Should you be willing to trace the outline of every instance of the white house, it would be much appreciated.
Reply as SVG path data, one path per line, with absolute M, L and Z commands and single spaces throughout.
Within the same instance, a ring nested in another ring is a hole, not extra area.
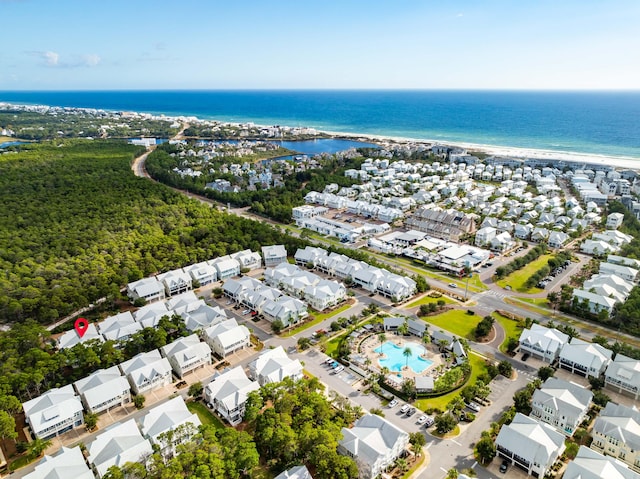
M 512 464 L 517 466 L 535 477 L 544 477 L 556 460 L 561 456 L 565 449 L 565 436 L 548 425 L 517 412 L 511 423 L 502 427 L 496 439 L 497 456 L 507 460 Z
M 605 385 L 614 390 L 632 396 L 637 400 L 640 395 L 640 361 L 627 357 L 621 354 L 617 354 L 615 358 L 608 366 L 605 373 Z
M 622 265 L 605 262 L 600 262 L 599 273 L 606 274 L 614 274 L 618 276 L 627 281 L 635 282 L 638 277 L 639 270 L 631 267 Z
M 45 455 L 43 459 L 35 466 L 34 471 L 23 476 L 24 479 L 65 479 L 69 478 L 76 479 L 95 479 L 93 472 L 89 469 L 79 446 L 68 448 L 63 446 L 54 456 Z
M 568 234 L 564 232 L 560 231 L 552 231 L 549 236 L 548 243 L 549 247 L 556 249 L 562 248 L 569 239 L 570 238 Z
M 217 271 L 217 276 L 220 281 L 224 280 L 231 277 L 237 276 L 240 274 L 241 266 L 238 260 L 232 258 L 228 256 L 218 258 L 209 261 L 209 264 L 215 267 Z
M 624 218 L 624 214 L 615 212 L 608 215 L 606 221 L 606 228 L 609 230 L 617 230 L 622 224 Z
M 198 331 L 204 329 L 227 319 L 225 310 L 218 306 L 211 307 L 202 301 L 200 303 L 187 308 L 178 314 L 184 319 L 186 329 L 191 332 Z
M 161 454 L 165 458 L 173 457 L 176 453 L 176 446 L 187 442 L 191 440 L 201 422 L 197 415 L 190 412 L 187 407 L 181 395 L 150 409 L 148 413 L 140 419 L 140 429 L 143 436 L 151 441 L 151 443 L 158 446 Z
M 640 260 L 616 255 L 607 255 L 607 262 L 613 264 L 617 264 L 625 266 L 629 266 L 636 269 L 640 269 Z
M 203 338 L 211 348 L 214 353 L 223 358 L 236 351 L 250 346 L 250 334 L 248 329 L 243 325 L 238 325 L 235 319 L 228 319 L 207 328 L 203 332 Z
M 269 246 L 262 246 L 262 253 L 264 260 L 264 264 L 265 268 L 273 267 L 279 264 L 287 261 L 287 251 L 283 245 L 273 245 Z
M 190 274 L 185 272 L 181 269 L 178 269 L 156 275 L 156 279 L 162 283 L 165 288 L 165 292 L 167 296 L 172 296 L 186 292 L 192 289 L 192 278 Z
M 111 340 L 116 341 L 129 339 L 134 334 L 142 330 L 143 328 L 141 324 L 135 321 L 132 315 L 129 311 L 127 311 L 107 318 L 98 324 L 98 330 L 105 340 Z
M 168 310 L 167 305 L 163 302 L 156 302 L 143 306 L 133 313 L 134 318 L 143 328 L 148 327 L 156 328 L 159 323 L 160 319 L 165 316 L 170 317 L 172 313 Z
M 75 382 L 74 386 L 88 412 L 96 414 L 117 406 L 122 406 L 131 401 L 130 387 L 129 383 L 116 365 L 110 368 L 99 370 L 84 378 Z
M 532 397 L 532 411 L 530 415 L 554 427 L 567 436 L 571 437 L 585 418 L 590 407 L 593 397 L 592 392 L 577 384 L 552 377 L 545 381 L 540 390 L 536 389 Z
M 538 324 L 533 324 L 531 328 L 523 330 L 519 339 L 520 349 L 523 352 L 527 352 L 534 356 L 548 363 L 553 363 L 559 356 L 561 349 L 569 341 L 569 336 L 555 329 L 550 329 Z
M 605 456 L 591 449 L 586 446 L 582 445 L 573 461 L 569 461 L 562 479 L 640 479 L 640 474 L 632 470 L 615 458 Z
M 615 306 L 618 302 L 616 299 L 587 291 L 582 289 L 574 289 L 572 295 L 573 300 L 580 304 L 584 302 L 587 306 L 589 311 L 594 314 L 598 314 L 602 311 L 606 311 L 609 315 L 612 313 Z
M 197 281 L 201 287 L 217 281 L 217 270 L 211 265 L 207 262 L 200 262 L 183 268 L 184 272 L 190 275 L 193 281 Z
M 295 466 L 288 470 L 284 471 L 273 479 L 313 479 L 311 475 L 306 466 L 302 465 L 300 466 Z
M 373 479 L 377 477 L 393 464 L 397 458 L 401 456 L 407 447 L 409 439 L 409 434 L 382 417 L 368 413 L 356 421 L 352 429 L 342 428 L 343 437 L 338 444 L 338 452 L 353 458 L 357 463 L 360 474 L 360 478 Z
M 587 254 L 596 256 L 616 252 L 619 250 L 619 247 L 610 244 L 604 241 L 600 240 L 586 240 L 580 245 L 581 252 Z
M 273 349 L 268 349 L 262 352 L 256 360 L 249 364 L 249 375 L 253 380 L 257 380 L 261 387 L 265 384 L 279 382 L 283 380 L 287 377 L 297 380 L 303 378 L 303 367 L 299 360 L 293 360 L 288 357 L 281 345 Z
M 242 251 L 237 252 L 230 255 L 231 258 L 239 262 L 241 270 L 253 270 L 258 269 L 262 267 L 262 259 L 259 253 L 247 249 Z
M 315 285 L 310 285 L 305 288 L 304 293 L 304 299 L 314 310 L 321 311 L 334 307 L 341 303 L 346 297 L 347 292 L 344 285 L 335 281 L 326 280 L 322 280 Z
M 488 245 L 491 241 L 495 237 L 497 233 L 497 228 L 490 226 L 486 226 L 481 228 L 476 232 L 475 241 L 475 246 L 482 247 Z
M 89 323 L 88 327 L 83 336 L 81 337 L 74 328 L 62 334 L 58 340 L 58 349 L 62 349 L 71 348 L 77 344 L 81 343 L 85 343 L 92 340 L 96 340 L 100 342 L 104 342 L 104 338 L 99 334 L 95 324 L 93 323 Z
M 250 380 L 246 375 L 242 367 L 238 366 L 217 376 L 205 387 L 204 396 L 207 403 L 221 416 L 234 427 L 236 425 L 243 421 L 247 397 L 250 392 L 258 390 L 260 386 L 257 382 Z
M 36 438 L 47 439 L 54 437 L 81 425 L 84 423 L 83 412 L 83 407 L 80 398 L 76 396 L 72 385 L 68 385 L 61 388 L 55 388 L 51 389 L 44 394 L 38 397 L 23 403 L 23 407 L 26 421 L 30 428 Z
M 604 373 L 612 358 L 612 351 L 596 343 L 587 342 L 577 338 L 573 338 L 563 346 L 559 356 L 559 366 L 581 376 L 598 378 Z
M 283 295 L 274 300 L 266 300 L 260 307 L 260 312 L 264 315 L 265 319 L 272 322 L 280 320 L 285 327 L 305 319 L 308 315 L 307 307 L 305 303 L 293 297 Z
M 131 387 L 135 394 L 139 394 L 171 384 L 172 380 L 172 370 L 169 361 L 161 356 L 159 350 L 155 350 L 145 353 L 140 353 L 131 359 L 120 364 L 119 367 L 123 374 L 126 375 Z
M 390 298 L 395 302 L 399 302 L 409 298 L 415 294 L 416 290 L 416 282 L 411 278 L 407 276 L 403 276 L 381 269 L 382 275 L 376 286 L 376 291 L 382 295 Z
M 592 449 L 602 454 L 615 457 L 632 467 L 635 471 L 640 472 L 640 413 L 636 407 L 629 407 L 619 404 L 608 402 L 595 421 L 592 431 L 593 440 L 591 444 Z
M 139 462 L 145 465 L 147 460 L 153 453 L 152 445 L 149 440 L 144 438 L 137 426 L 133 418 L 125 422 L 113 424 L 96 436 L 95 440 L 87 446 L 88 455 L 87 460 L 99 478 L 102 478 L 111 466 L 121 467 L 128 462 Z
M 127 294 L 133 302 L 134 300 L 141 298 L 149 302 L 161 300 L 165 298 L 165 291 L 164 286 L 161 282 L 154 278 L 144 278 L 137 281 L 129 283 L 127 287 Z
M 160 348 L 161 355 L 168 359 L 176 376 L 182 379 L 184 375 L 206 365 L 211 364 L 211 347 L 206 343 L 201 341 L 196 334 L 180 338 Z

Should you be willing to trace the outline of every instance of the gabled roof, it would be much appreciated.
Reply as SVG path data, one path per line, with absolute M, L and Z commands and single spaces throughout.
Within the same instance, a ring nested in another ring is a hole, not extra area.
M 621 354 L 617 354 L 613 362 L 610 363 L 606 371 L 605 376 L 617 379 L 627 384 L 635 385 L 635 386 L 640 387 L 640 361 L 627 357 Z
M 84 410 L 79 397 L 75 395 L 74 388 L 70 384 L 61 388 L 54 388 L 50 390 L 38 397 L 23 403 L 23 409 L 36 435 L 51 425 L 59 423 L 61 419 L 73 417 L 77 413 Z
M 594 424 L 593 433 L 599 433 L 605 436 L 614 438 L 632 449 L 636 450 L 640 450 L 640 413 L 635 407 L 631 408 L 626 406 L 608 402 L 604 409 L 600 413 Z
M 83 454 L 79 447 L 69 448 L 63 446 L 59 452 L 54 456 L 46 455 L 35 467 L 34 471 L 24 476 L 24 479 L 95 479 L 93 473 L 86 464 Z
M 74 385 L 79 394 L 84 395 L 87 405 L 92 408 L 108 399 L 120 394 L 125 391 L 130 389 L 130 385 L 117 366 L 111 368 L 99 370 L 88 376 L 75 382 Z
M 163 356 L 171 360 L 172 359 L 181 367 L 190 363 L 197 358 L 209 358 L 211 354 L 211 350 L 208 344 L 201 341 L 196 334 L 192 334 L 192 335 L 178 339 L 171 343 L 162 347 L 160 350 Z
M 229 319 L 211 326 L 205 330 L 205 334 L 208 338 L 215 339 L 225 348 L 229 346 L 248 339 L 250 334 L 245 325 L 238 325 L 235 319 Z
M 551 329 L 538 324 L 533 324 L 531 329 L 524 329 L 521 334 L 519 341 L 522 344 L 537 345 L 545 351 L 555 351 L 559 349 L 569 340 L 569 336 L 555 329 Z
M 117 340 L 131 335 L 143 329 L 142 328 L 141 324 L 135 321 L 132 314 L 128 311 L 107 318 L 98 324 L 98 330 L 103 335 L 106 340 Z
M 144 384 L 159 375 L 163 376 L 171 372 L 171 367 L 167 359 L 162 357 L 157 349 L 146 353 L 140 353 L 133 358 L 120 364 L 119 366 L 122 372 L 131 378 L 135 384 L 139 386 Z
M 288 357 L 282 346 L 278 346 L 277 348 L 266 350 L 249 366 L 251 371 L 256 375 L 253 377 L 261 377 L 267 379 L 267 382 L 279 382 L 283 380 L 287 377 L 301 376 L 303 369 L 302 365 L 299 360 L 293 360 Z
M 302 465 L 300 466 L 296 466 L 288 470 L 284 471 L 273 479 L 313 479 L 306 466 Z
M 578 453 L 573 461 L 569 462 L 562 479 L 640 479 L 640 475 L 630 469 L 624 464 L 612 457 L 603 455 L 583 445 L 579 449 Z
M 618 301 L 616 299 L 605 296 L 580 289 L 573 289 L 573 296 L 581 300 L 587 300 L 591 304 L 598 305 L 608 309 L 612 309 Z
M 249 380 L 241 366 L 238 366 L 214 378 L 206 387 L 208 396 L 224 404 L 226 409 L 231 410 L 235 409 L 240 405 L 246 402 L 247 396 L 250 392 L 260 389 L 257 382 Z
M 87 329 L 81 338 L 75 329 L 70 330 L 61 335 L 58 341 L 58 348 L 60 349 L 71 348 L 77 344 L 86 342 L 92 340 L 97 340 L 103 343 L 104 339 L 99 333 L 94 323 L 90 323 Z
M 165 303 L 163 302 L 156 302 L 143 306 L 133 313 L 133 316 L 136 321 L 141 323 L 145 327 L 155 327 L 161 317 L 171 315 Z
M 175 429 L 183 424 L 190 423 L 196 427 L 200 426 L 201 422 L 197 415 L 190 412 L 187 408 L 182 396 L 178 396 L 160 405 L 153 408 L 144 416 L 140 419 L 140 428 L 144 436 L 155 442 L 155 438 L 159 435 Z
M 194 291 L 187 291 L 187 292 L 174 296 L 165 301 L 166 308 L 170 311 L 178 311 L 187 308 L 191 305 L 200 301 L 196 295 Z
M 153 453 L 152 447 L 148 439 L 143 438 L 134 420 L 135 419 L 131 419 L 123 423 L 116 423 L 109 427 L 97 436 L 93 442 L 87 448 L 89 453 L 88 462 L 94 465 L 99 475 L 103 476 L 109 468 L 114 465 L 121 467 L 127 462 L 137 462 Z
M 560 353 L 560 358 L 565 359 L 575 364 L 579 364 L 589 368 L 593 368 L 599 372 L 602 366 L 608 364 L 612 357 L 612 351 L 596 343 L 592 343 L 576 338 L 572 338 L 569 343 L 565 344 Z
M 135 292 L 139 297 L 143 297 L 162 292 L 164 292 L 164 287 L 161 282 L 154 278 L 144 278 L 137 281 L 128 284 L 128 289 Z
M 223 321 L 227 319 L 225 310 L 224 310 L 217 306 L 213 307 L 203 303 L 196 308 L 180 313 L 180 316 L 184 319 L 186 328 L 190 331 L 195 331 L 200 330 Z
M 591 403 L 593 397 L 593 393 L 583 387 L 576 384 L 553 377 L 545 381 L 541 388 L 535 390 L 532 399 L 532 404 L 541 404 L 558 413 L 559 415 L 577 418 L 587 411 Z
M 385 457 L 393 450 L 399 441 L 405 444 L 408 440 L 408 434 L 380 416 L 370 414 L 366 414 L 356 421 L 354 427 L 350 429 L 342 428 L 343 439 L 339 441 L 339 444 L 360 461 L 372 466 L 380 457 Z
M 501 446 L 507 450 L 526 460 L 545 466 L 549 466 L 553 459 L 560 455 L 561 451 L 564 447 L 565 436 L 547 425 L 517 412 L 511 424 L 503 426 L 496 440 L 496 445 Z

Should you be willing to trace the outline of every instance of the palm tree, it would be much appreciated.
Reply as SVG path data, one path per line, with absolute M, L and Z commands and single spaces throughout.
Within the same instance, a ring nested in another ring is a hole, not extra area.
M 45 440 L 40 438 L 36 438 L 29 444 L 28 449 L 28 456 L 34 459 L 41 456 L 46 449 L 51 446 L 52 442 L 49 440 Z
M 386 336 L 384 332 L 383 334 L 382 332 L 378 334 L 378 338 L 380 342 L 381 346 L 380 347 L 380 355 L 384 354 L 383 353 L 383 345 L 386 340 Z
M 406 361 L 405 368 L 409 367 L 408 366 L 408 361 L 409 359 L 412 355 L 412 350 L 410 347 L 406 347 L 403 352 L 404 357 L 405 355 Z

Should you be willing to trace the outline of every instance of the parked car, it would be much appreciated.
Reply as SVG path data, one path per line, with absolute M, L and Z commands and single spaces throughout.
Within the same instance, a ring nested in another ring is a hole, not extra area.
M 325 360 L 325 363 L 328 365 L 334 363 L 335 360 L 333 358 L 329 357 Z
M 388 407 L 391 408 L 395 407 L 398 403 L 398 400 L 394 398 L 393 400 L 388 403 Z
M 344 366 L 341 365 L 334 369 L 333 374 L 338 374 L 344 370 L 345 369 Z
M 453 283 L 449 283 L 448 286 L 452 288 L 456 288 L 458 287 L 457 284 Z
M 478 411 L 479 413 L 481 409 L 480 407 L 477 403 L 473 402 L 470 402 L 466 404 L 466 405 L 469 409 L 477 413 Z
M 431 416 L 427 416 L 427 419 L 425 423 L 425 427 L 430 427 L 435 424 L 435 419 Z
M 429 417 L 430 416 L 424 415 L 423 415 L 418 418 L 417 423 L 421 425 L 426 423 Z
M 242 315 L 246 315 L 250 313 L 252 311 L 249 309 L 245 309 L 244 311 L 243 309 Z
M 527 352 L 525 352 L 522 356 L 522 361 L 525 362 L 529 358 L 530 354 Z
M 404 414 L 409 410 L 411 406 L 407 405 L 409 404 L 404 404 L 400 409 L 400 413 Z
M 409 417 L 410 417 L 416 413 L 416 408 L 412 407 L 407 411 L 406 416 Z
M 509 463 L 506 459 L 504 459 L 501 464 L 499 468 L 499 471 L 502 473 L 506 473 L 507 469 L 508 469 Z

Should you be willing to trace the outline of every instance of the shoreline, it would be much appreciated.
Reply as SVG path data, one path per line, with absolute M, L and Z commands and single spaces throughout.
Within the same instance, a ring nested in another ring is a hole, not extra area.
M 614 168 L 640 170 L 640 157 L 618 156 L 612 155 L 564 151 L 510 146 L 473 143 L 469 142 L 428 139 L 396 136 L 326 130 L 307 125 L 303 127 L 313 128 L 320 134 L 325 134 L 334 138 L 357 139 L 371 142 L 391 144 L 419 144 L 440 145 L 463 148 L 468 152 L 480 152 L 488 155 L 522 160 L 529 159 L 534 159 L 613 166 Z M 211 116 L 203 117 L 187 114 L 171 115 L 161 112 L 145 112 L 131 111 L 137 115 L 148 115 L 169 121 L 183 121 L 214 122 L 237 126 L 251 122 L 254 126 L 267 128 L 275 125 L 262 124 L 249 120 L 240 122 L 236 121 L 229 121 Z M 124 110 L 101 109 L 69 106 L 52 106 L 48 105 L 16 103 L 0 101 L 0 106 L 9 105 L 20 107 L 72 108 L 78 110 L 93 111 L 102 111 L 112 113 L 118 113 Z M 294 126 L 281 123 L 281 127 L 297 128 Z

